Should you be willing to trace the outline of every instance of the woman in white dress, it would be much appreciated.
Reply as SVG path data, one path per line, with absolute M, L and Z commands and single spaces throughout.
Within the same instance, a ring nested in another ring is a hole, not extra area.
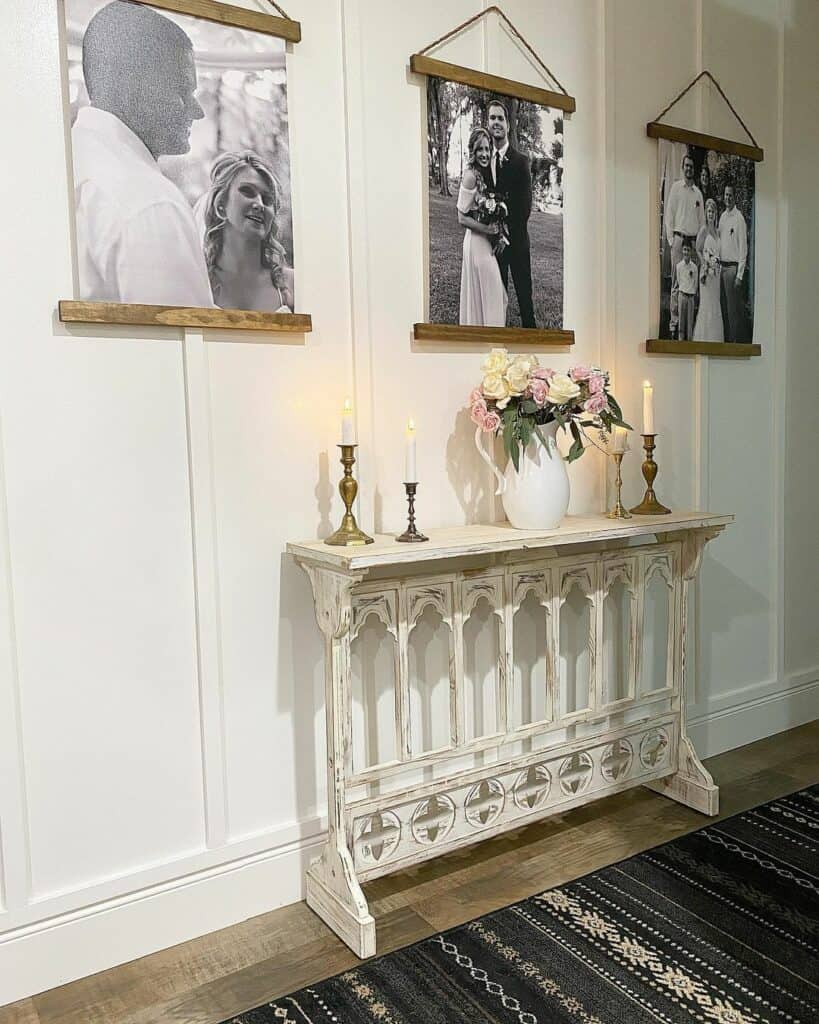
M 705 204 L 706 223 L 699 231 L 696 241 L 696 247 L 700 261 L 700 302 L 693 333 L 693 340 L 721 342 L 724 340 L 722 315 L 720 301 L 720 281 L 719 242 L 717 226 L 717 204 L 713 198 L 708 198 Z
M 288 264 L 285 250 L 277 238 L 277 217 L 281 204 L 281 189 L 273 171 L 255 152 L 225 153 L 217 159 L 211 170 L 211 187 L 203 197 L 204 249 L 214 300 L 218 307 L 292 313 L 294 306 L 294 272 Z
M 501 236 L 498 224 L 483 224 L 477 219 L 478 199 L 486 193 L 487 189 L 483 171 L 489 167 L 491 155 L 491 139 L 485 128 L 476 128 L 471 134 L 469 142 L 469 163 L 461 181 L 457 203 L 459 225 L 465 228 L 460 294 L 460 325 L 505 326 L 508 299 L 495 253 L 496 246 L 508 244 Z

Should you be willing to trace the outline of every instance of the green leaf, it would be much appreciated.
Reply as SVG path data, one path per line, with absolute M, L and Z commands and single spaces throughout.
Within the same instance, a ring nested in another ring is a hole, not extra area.
M 566 461 L 570 463 L 580 458 L 584 453 L 584 447 L 582 441 L 576 441 L 572 445 L 567 456 Z
M 511 456 L 515 470 L 519 473 L 520 453 L 520 448 L 517 442 L 515 442 L 511 450 Z

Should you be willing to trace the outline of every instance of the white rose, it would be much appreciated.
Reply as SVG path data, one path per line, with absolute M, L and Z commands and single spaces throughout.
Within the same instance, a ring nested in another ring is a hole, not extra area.
M 485 375 L 502 375 L 506 370 L 509 364 L 509 359 L 507 350 L 503 348 L 495 348 L 487 355 L 482 364 L 482 369 Z
M 488 373 L 484 378 L 482 384 L 482 388 L 484 396 L 491 399 L 495 399 L 500 408 L 504 408 L 511 394 L 509 385 L 505 377 L 500 373 Z M 503 405 L 499 404 L 503 401 Z
M 518 359 L 514 360 L 507 370 L 506 376 L 510 390 L 513 395 L 519 395 L 523 393 L 529 384 L 530 370 L 528 361 L 525 356 L 523 359 Z
M 549 382 L 549 392 L 547 399 L 551 404 L 560 405 L 565 404 L 578 397 L 580 393 L 580 388 L 567 374 L 555 374 Z

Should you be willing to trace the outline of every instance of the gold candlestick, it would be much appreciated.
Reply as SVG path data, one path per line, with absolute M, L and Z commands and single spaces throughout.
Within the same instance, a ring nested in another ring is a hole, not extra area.
M 632 514 L 623 505 L 621 499 L 621 490 L 622 486 L 621 467 L 622 462 L 625 452 L 616 452 L 612 453 L 616 468 L 616 477 L 615 481 L 616 495 L 616 501 L 613 509 L 606 516 L 611 519 L 624 519 L 631 518 Z
M 344 475 L 339 484 L 339 491 L 346 509 L 341 525 L 330 537 L 325 540 L 325 544 L 333 546 L 358 546 L 373 543 L 374 539 L 362 531 L 358 526 L 352 509 L 358 490 L 358 485 L 352 474 L 352 468 L 356 460 L 355 455 L 356 444 L 340 444 L 341 454 L 341 462 L 344 468 Z
M 408 528 L 404 533 L 396 538 L 396 542 L 409 543 L 415 543 L 428 541 L 428 537 L 419 532 L 416 527 L 415 518 L 415 496 L 418 484 L 415 482 L 406 482 L 404 483 L 408 504 Z
M 657 499 L 653 488 L 653 484 L 658 472 L 658 468 L 653 456 L 656 434 L 642 434 L 643 444 L 646 454 L 646 458 L 642 464 L 642 473 L 647 485 L 646 491 L 640 504 L 632 508 L 631 513 L 639 515 L 655 515 L 670 514 L 671 510 L 660 503 Z

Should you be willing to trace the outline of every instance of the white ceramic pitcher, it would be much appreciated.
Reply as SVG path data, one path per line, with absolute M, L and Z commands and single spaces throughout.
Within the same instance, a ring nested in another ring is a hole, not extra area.
M 501 473 L 483 443 L 483 431 L 478 427 L 475 434 L 475 443 L 481 456 L 492 470 L 498 482 L 496 494 L 500 495 L 507 518 L 514 528 L 530 530 L 548 530 L 556 528 L 566 513 L 569 504 L 570 488 L 566 464 L 557 446 L 555 438 L 558 425 L 555 421 L 539 427 L 546 440 L 548 451 L 537 437 L 533 437 L 522 454 L 519 471 L 516 471 L 510 457 L 505 473 Z

